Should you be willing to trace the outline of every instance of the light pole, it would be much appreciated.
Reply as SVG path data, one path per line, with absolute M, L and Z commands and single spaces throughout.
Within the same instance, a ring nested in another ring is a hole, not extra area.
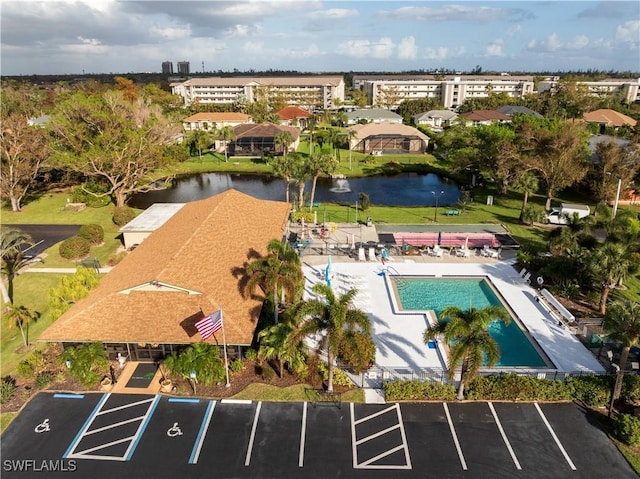
M 613 208 L 612 215 L 613 219 L 615 219 L 618 207 L 619 201 L 619 197 L 621 189 L 621 179 L 618 179 L 617 190 Z
M 433 196 L 434 194 L 435 202 L 434 221 L 435 222 L 437 222 L 437 217 L 438 201 L 440 197 L 444 194 L 444 191 L 440 191 L 440 193 L 438 194 L 434 191 L 432 191 Z

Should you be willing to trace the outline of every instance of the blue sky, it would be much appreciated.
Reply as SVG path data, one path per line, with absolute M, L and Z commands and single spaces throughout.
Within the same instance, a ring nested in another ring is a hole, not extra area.
M 559 71 L 592 69 L 640 72 L 640 1 L 503 1 L 499 2 L 391 1 L 242 0 L 238 1 L 125 1 L 102 0 L 54 1 L 0 0 L 1 29 L 0 74 L 5 75 L 63 73 L 104 73 L 159 72 L 163 61 L 190 61 L 192 71 L 214 71 L 281 69 L 309 72 L 344 71 L 395 71 L 443 68 L 468 72 L 479 64 L 484 71 Z

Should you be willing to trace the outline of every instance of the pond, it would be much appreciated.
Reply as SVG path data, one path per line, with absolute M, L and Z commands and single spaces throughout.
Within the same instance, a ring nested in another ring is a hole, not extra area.
M 314 201 L 322 203 L 344 203 L 355 204 L 361 191 L 368 194 L 372 205 L 393 206 L 434 206 L 437 198 L 439 206 L 455 205 L 460 197 L 460 190 L 455 182 L 434 174 L 403 173 L 395 175 L 384 175 L 341 179 L 319 178 Z M 283 179 L 268 175 L 212 173 L 199 174 L 179 177 L 174 180 L 172 187 L 162 190 L 138 194 L 132 197 L 129 206 L 145 209 L 154 203 L 178 203 L 207 198 L 232 188 L 260 199 L 285 201 L 285 188 Z M 305 193 L 307 200 L 311 190 L 311 182 L 306 182 Z M 297 187 L 293 185 L 290 188 L 292 200 L 297 194 Z

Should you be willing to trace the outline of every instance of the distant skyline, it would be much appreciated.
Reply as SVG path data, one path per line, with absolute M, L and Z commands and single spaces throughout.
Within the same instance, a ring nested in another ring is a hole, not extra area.
M 191 73 L 204 71 L 293 70 L 304 72 L 390 71 L 443 69 L 469 71 L 478 65 L 485 71 L 536 71 L 605 70 L 640 72 L 640 1 L 501 1 L 495 2 L 405 1 L 354 1 L 284 0 L 190 1 L 68 0 L 60 1 L 0 0 L 0 73 L 5 76 L 40 74 L 79 74 L 161 72 L 162 61 L 172 61 L 176 72 L 178 61 L 190 61 Z

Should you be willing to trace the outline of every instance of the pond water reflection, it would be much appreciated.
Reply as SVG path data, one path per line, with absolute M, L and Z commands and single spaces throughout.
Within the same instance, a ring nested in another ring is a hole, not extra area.
M 456 183 L 432 174 L 403 173 L 391 176 L 386 175 L 341 179 L 319 178 L 315 198 L 315 202 L 342 203 L 356 203 L 360 192 L 368 193 L 371 204 L 389 206 L 435 206 L 435 193 L 438 197 L 438 206 L 455 205 L 460 196 L 460 191 Z M 211 173 L 183 176 L 176 179 L 172 187 L 164 190 L 149 192 L 133 196 L 129 205 L 138 208 L 146 208 L 155 203 L 177 203 L 203 199 L 233 188 L 257 198 L 263 199 L 285 201 L 285 188 L 283 179 L 267 175 Z M 305 193 L 307 199 L 311 189 L 311 182 L 306 182 Z M 293 184 L 290 188 L 292 200 L 297 193 L 297 188 Z

